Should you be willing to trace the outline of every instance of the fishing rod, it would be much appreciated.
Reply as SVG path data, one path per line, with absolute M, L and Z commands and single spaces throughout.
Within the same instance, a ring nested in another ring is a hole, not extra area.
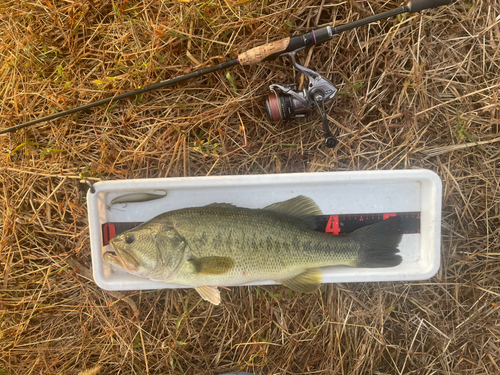
M 450 4 L 454 0 L 411 0 L 406 5 L 337 27 L 327 26 L 304 34 L 275 41 L 268 44 L 256 47 L 240 54 L 236 59 L 228 61 L 178 77 L 164 81 L 139 89 L 104 99 L 81 106 L 0 130 L 0 134 L 8 133 L 43 122 L 95 107 L 185 81 L 237 65 L 245 66 L 276 59 L 281 56 L 289 56 L 294 67 L 308 78 L 308 85 L 300 91 L 294 89 L 298 84 L 273 84 L 269 87 L 271 92 L 266 100 L 266 111 L 272 120 L 286 120 L 303 117 L 312 112 L 314 108 L 318 109 L 322 119 L 325 138 L 325 145 L 330 148 L 334 148 L 339 142 L 331 132 L 326 115 L 325 102 L 332 99 L 338 91 L 330 81 L 316 72 L 297 63 L 295 59 L 296 53 L 310 47 L 329 41 L 336 35 L 346 31 L 404 13 L 413 13 L 428 9 Z

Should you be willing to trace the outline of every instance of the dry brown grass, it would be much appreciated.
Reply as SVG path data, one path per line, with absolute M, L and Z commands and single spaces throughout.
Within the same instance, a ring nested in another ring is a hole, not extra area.
M 0 185 L 2 225 L 0 248 L 0 374 L 164 374 L 218 374 L 235 370 L 273 374 L 500 374 L 500 249 L 499 245 L 500 113 L 500 0 L 471 0 L 343 33 L 331 42 L 302 54 L 302 62 L 328 76 L 342 90 L 328 113 L 341 130 L 339 149 L 332 151 L 321 148 L 321 123 L 318 117 L 281 126 L 266 119 L 263 102 L 270 82 L 294 82 L 299 78 L 284 60 L 230 70 L 237 92 L 222 72 L 121 102 L 1 136 Z M 442 267 L 437 276 L 425 282 L 324 285 L 317 294 L 288 296 L 281 287 L 241 287 L 222 292 L 224 303 L 216 308 L 205 302 L 192 290 L 107 293 L 92 282 L 86 204 L 78 182 L 82 174 L 87 180 L 260 173 L 382 169 L 427 168 L 437 172 L 443 180 Z M 341 24 L 399 6 L 398 1 L 250 1 L 234 4 L 228 1 L 186 2 L 77 1 L 35 0 L 29 2 L 5 1 L 0 5 L 1 127 L 6 127 L 189 72 L 222 59 L 231 59 L 246 49 L 274 40 L 296 33 L 334 21 Z

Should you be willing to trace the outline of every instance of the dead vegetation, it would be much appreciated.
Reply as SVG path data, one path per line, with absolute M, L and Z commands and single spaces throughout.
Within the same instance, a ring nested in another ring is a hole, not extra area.
M 321 148 L 321 120 L 317 117 L 280 126 L 267 120 L 263 101 L 270 83 L 299 81 L 289 62 L 281 59 L 245 68 L 238 67 L 144 95 L 1 136 L 0 184 L 2 227 L 0 246 L 0 374 L 199 374 L 220 374 L 236 370 L 269 374 L 500 374 L 500 280 L 499 213 L 500 109 L 500 1 L 469 0 L 418 14 L 407 15 L 344 33 L 331 42 L 302 53 L 301 62 L 330 78 L 341 89 L 328 113 L 340 132 L 337 151 Z M 437 276 L 424 282 L 327 285 L 314 295 L 287 294 L 282 287 L 241 287 L 222 292 L 224 303 L 216 308 L 205 302 L 192 290 L 105 293 L 92 281 L 86 204 L 78 181 L 83 177 L 90 180 L 260 173 L 425 168 L 436 171 L 443 179 L 442 266 Z M 31 2 L 5 1 L 0 5 L 1 127 L 7 127 L 173 77 L 229 59 L 252 47 L 333 22 L 342 24 L 399 6 L 399 1 L 253 1 L 161 2 L 35 0 Z

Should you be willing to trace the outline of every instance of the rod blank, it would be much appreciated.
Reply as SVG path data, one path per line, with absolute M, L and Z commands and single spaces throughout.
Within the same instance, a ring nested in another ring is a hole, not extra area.
M 102 105 L 122 99 L 138 95 L 150 91 L 181 82 L 219 70 L 227 68 L 238 64 L 239 63 L 237 59 L 229 61 L 211 67 L 199 70 L 185 75 L 144 87 L 140 89 L 104 99 L 81 106 L 57 113 L 15 126 L 0 130 L 0 134 L 11 132 L 45 121 L 49 121 L 60 117 L 91 108 Z

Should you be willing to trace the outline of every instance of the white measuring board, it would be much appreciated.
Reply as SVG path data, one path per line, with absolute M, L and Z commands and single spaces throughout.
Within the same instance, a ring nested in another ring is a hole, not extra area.
M 239 207 L 260 208 L 301 195 L 311 198 L 315 201 L 324 214 L 330 215 L 399 212 L 420 212 L 420 234 L 404 234 L 399 247 L 403 261 L 399 266 L 388 268 L 358 268 L 335 266 L 322 268 L 324 283 L 350 282 L 408 281 L 428 279 L 437 273 L 440 263 L 441 209 L 442 185 L 439 176 L 430 170 L 415 170 L 303 173 L 256 175 L 145 179 L 106 181 L 95 183 L 95 193 L 87 192 L 93 274 L 96 283 L 105 290 L 137 290 L 171 288 L 179 288 L 184 286 L 155 282 L 129 274 L 116 268 L 103 260 L 103 255 L 111 246 L 103 246 L 102 225 L 111 222 L 143 222 L 165 212 L 181 208 L 202 206 L 212 203 L 231 203 Z M 155 190 L 167 190 L 167 196 L 153 201 L 110 205 L 111 200 L 122 195 L 139 192 L 155 193 Z M 264 285 L 277 284 L 273 281 L 264 281 L 245 285 Z

